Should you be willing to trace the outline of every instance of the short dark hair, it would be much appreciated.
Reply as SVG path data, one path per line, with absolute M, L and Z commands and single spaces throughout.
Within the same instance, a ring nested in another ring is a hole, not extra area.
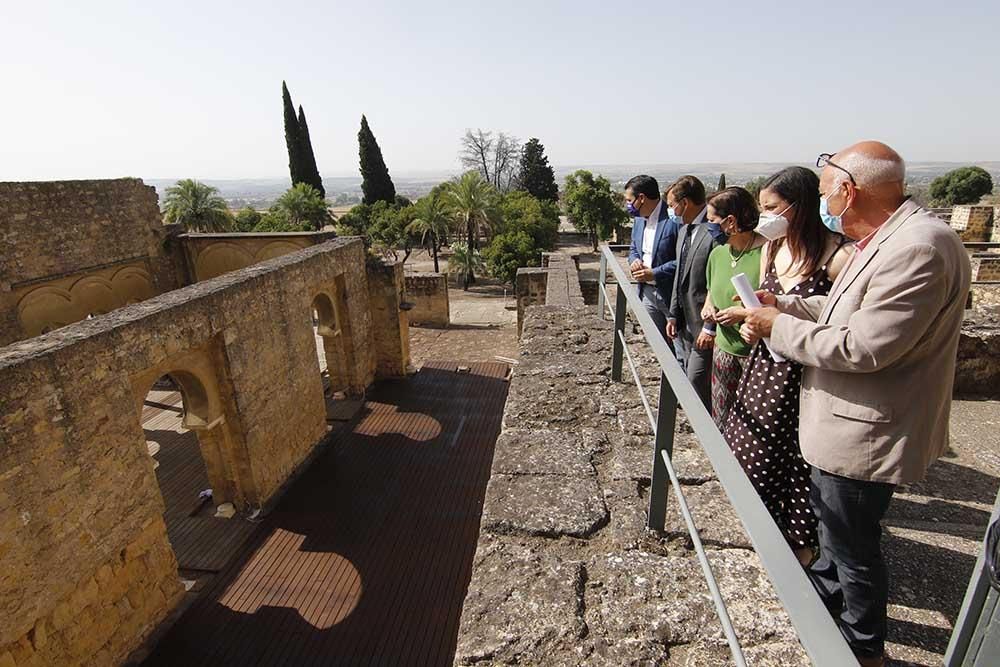
M 750 192 L 741 187 L 730 187 L 713 194 L 706 202 L 713 207 L 717 215 L 724 218 L 732 215 L 736 218 L 737 228 L 741 231 L 749 231 L 757 227 L 759 216 L 759 212 L 756 200 Z
M 793 259 L 793 268 L 797 269 L 802 276 L 810 276 L 822 267 L 825 256 L 828 232 L 819 214 L 820 197 L 819 192 L 819 178 L 813 170 L 800 166 L 792 166 L 781 170 L 768 178 L 761 187 L 761 191 L 771 191 L 789 203 L 795 205 L 790 216 L 785 215 L 789 223 L 786 236 L 769 244 L 769 252 L 768 263 L 772 262 L 777 251 L 783 244 L 787 243 Z
M 672 192 L 675 199 L 687 199 L 697 206 L 705 205 L 706 199 L 706 192 L 704 184 L 696 177 L 691 175 L 684 175 L 676 180 L 666 189 L 665 194 Z
M 643 194 L 648 198 L 653 200 L 658 199 L 660 195 L 658 183 L 654 177 L 647 175 L 638 175 L 631 178 L 625 185 L 625 190 L 631 190 L 634 195 Z

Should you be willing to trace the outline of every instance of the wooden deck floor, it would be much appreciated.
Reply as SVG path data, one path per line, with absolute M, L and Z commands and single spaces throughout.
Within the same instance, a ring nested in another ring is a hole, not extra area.
M 459 617 L 471 570 L 483 500 L 507 391 L 505 363 L 472 364 L 469 372 L 458 372 L 455 363 L 428 363 L 414 378 L 379 384 L 356 419 L 343 426 L 342 434 L 310 467 L 198 599 L 163 638 L 145 664 L 160 665 L 451 665 L 455 647 Z
M 215 505 L 211 499 L 203 500 L 198 496 L 210 486 L 195 433 L 184 428 L 181 423 L 182 396 L 177 391 L 162 391 L 153 389 L 148 396 L 143 408 L 142 420 L 147 441 L 156 443 L 160 450 L 152 456 L 157 462 L 156 475 L 165 506 L 164 516 L 170 541 L 181 569 L 214 572 L 220 571 L 256 527 L 238 515 L 230 519 L 215 518 Z

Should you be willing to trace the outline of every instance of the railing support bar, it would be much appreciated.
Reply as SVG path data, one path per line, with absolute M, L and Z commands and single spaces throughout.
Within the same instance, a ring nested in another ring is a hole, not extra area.
M 624 290 L 627 289 L 620 284 L 617 287 L 617 292 L 614 325 L 614 340 L 612 356 L 612 369 L 611 374 L 612 380 L 617 382 L 621 381 L 623 366 L 623 354 L 624 346 L 622 342 L 625 326 L 627 303 L 627 298 Z
M 605 289 L 607 270 L 607 260 L 606 255 L 602 252 L 600 256 L 599 282 L 598 299 L 597 307 L 599 315 L 603 321 L 605 318 Z
M 658 409 L 654 442 L 647 526 L 651 530 L 663 531 L 665 527 L 668 494 L 669 476 L 663 460 L 664 452 L 668 459 L 672 460 L 677 407 L 677 399 L 665 375 L 661 372 Z

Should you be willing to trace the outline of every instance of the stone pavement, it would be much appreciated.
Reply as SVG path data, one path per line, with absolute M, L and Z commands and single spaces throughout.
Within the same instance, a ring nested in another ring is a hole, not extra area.
M 529 309 L 504 419 L 504 432 L 498 440 L 470 588 L 463 613 L 455 664 L 626 665 L 730 665 L 727 647 L 671 493 L 666 534 L 651 533 L 644 528 L 649 482 L 651 431 L 634 385 L 610 382 L 611 323 L 594 316 L 594 308 L 536 307 Z M 975 561 L 1000 479 L 999 412 L 995 401 L 955 401 L 952 419 L 952 450 L 931 469 L 926 481 L 898 490 L 885 523 L 884 549 L 892 572 L 889 653 L 902 665 L 939 665 Z M 809 661 L 716 477 L 681 412 L 676 433 L 675 465 L 750 665 L 808 665 Z M 654 410 L 659 369 L 641 336 L 632 331 L 629 345 Z

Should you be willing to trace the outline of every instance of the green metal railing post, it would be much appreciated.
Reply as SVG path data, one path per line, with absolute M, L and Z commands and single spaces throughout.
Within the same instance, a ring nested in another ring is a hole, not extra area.
M 611 376 L 613 381 L 621 381 L 623 366 L 623 356 L 624 346 L 619 332 L 624 333 L 627 304 L 627 297 L 624 290 L 628 288 L 618 283 L 615 311 L 614 328 L 614 340 L 612 358 L 612 365 Z
M 666 376 L 661 372 L 658 409 L 653 453 L 647 527 L 659 531 L 664 530 L 666 519 L 666 510 L 670 480 L 662 455 L 665 450 L 668 458 L 672 460 L 677 408 L 677 398 Z
M 605 288 L 607 272 L 607 258 L 602 252 L 600 258 L 600 263 L 598 287 L 598 299 L 597 306 L 599 315 L 603 321 L 605 318 L 605 301 L 606 297 L 605 292 Z

